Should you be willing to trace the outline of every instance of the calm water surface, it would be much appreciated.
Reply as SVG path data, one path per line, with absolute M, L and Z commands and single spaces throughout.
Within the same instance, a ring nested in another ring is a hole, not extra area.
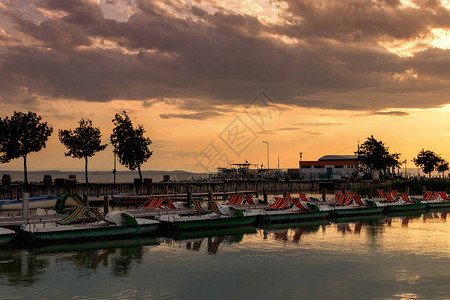
M 447 221 L 447 211 L 440 211 L 397 217 L 382 217 L 329 223 L 325 221 L 320 223 L 272 225 L 265 228 L 246 227 L 210 232 L 185 233 L 168 237 L 152 237 L 119 241 L 89 243 L 85 244 L 47 246 L 32 250 L 0 248 L 0 298 L 17 299 L 142 299 L 230 299 L 331 299 L 450 299 L 450 225 Z

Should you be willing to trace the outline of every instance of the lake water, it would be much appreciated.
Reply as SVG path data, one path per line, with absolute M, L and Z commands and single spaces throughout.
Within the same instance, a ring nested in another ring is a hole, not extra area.
M 280 224 L 257 228 L 250 226 L 217 231 L 186 233 L 163 237 L 150 237 L 128 240 L 80 244 L 48 246 L 31 250 L 0 248 L 0 298 L 19 299 L 218 299 L 439 299 L 450 299 L 450 227 L 448 209 L 396 217 L 380 217 L 327 223 Z

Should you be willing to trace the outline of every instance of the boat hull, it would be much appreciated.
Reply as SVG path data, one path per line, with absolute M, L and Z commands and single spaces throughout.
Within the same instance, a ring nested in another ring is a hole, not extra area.
M 450 202 L 431 202 L 425 203 L 421 202 L 424 204 L 426 204 L 426 208 L 432 209 L 430 208 L 443 208 L 450 207 Z
M 31 198 L 29 201 L 29 209 L 44 208 L 54 208 L 57 201 L 57 198 L 53 198 L 49 199 L 45 198 L 41 199 L 35 199 Z M 23 201 L 21 200 L 14 200 L 10 201 L 4 201 L 0 202 L 0 210 L 6 211 L 15 210 L 22 210 L 23 206 Z M 68 200 L 66 203 L 66 207 L 74 207 L 78 204 L 76 202 L 72 200 Z
M 232 217 L 203 218 L 203 219 L 198 218 L 196 219 L 181 219 L 169 221 L 160 221 L 166 224 L 170 229 L 179 230 L 198 230 L 212 228 L 221 228 L 226 227 L 237 226 L 250 225 L 255 223 L 257 217 L 255 214 L 254 216 Z
M 371 215 L 382 214 L 385 208 L 381 207 L 362 207 L 360 208 L 338 209 L 331 210 L 330 213 L 330 217 L 332 218 L 349 217 L 366 216 Z
M 281 213 L 268 213 L 260 215 L 260 221 L 264 223 L 291 222 L 311 221 L 313 220 L 324 219 L 328 217 L 329 213 L 327 210 L 322 212 L 313 212 Z
M 392 212 L 396 212 L 413 211 L 426 209 L 427 204 L 420 204 L 416 203 L 418 204 L 408 204 L 392 205 L 386 206 L 384 207 L 386 212 L 390 213 Z
M 0 235 L 0 246 L 5 244 L 7 243 L 13 238 L 14 234 L 9 234 L 11 235 Z
M 8 229 L 4 228 L 0 228 L 0 245 L 3 245 L 9 242 L 14 236 L 16 234 L 15 231 Z
M 81 241 L 99 239 L 103 239 L 127 237 L 139 236 L 151 234 L 158 228 L 159 222 L 154 224 L 132 226 L 115 226 L 93 227 L 88 229 L 68 230 L 47 231 L 43 232 L 34 231 L 31 229 L 33 225 L 27 225 L 29 230 L 23 230 L 21 231 L 33 241 L 38 242 L 49 242 L 74 241 Z M 64 228 L 64 226 L 59 226 L 60 228 Z

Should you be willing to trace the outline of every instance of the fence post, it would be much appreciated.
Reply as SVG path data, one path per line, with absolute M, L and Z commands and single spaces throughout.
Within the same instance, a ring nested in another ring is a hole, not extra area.
M 23 201 L 22 204 L 22 218 L 25 219 L 29 217 L 29 193 L 23 193 L 22 196 Z
M 109 196 L 107 195 L 105 196 L 104 197 L 104 212 L 106 215 L 109 211 Z

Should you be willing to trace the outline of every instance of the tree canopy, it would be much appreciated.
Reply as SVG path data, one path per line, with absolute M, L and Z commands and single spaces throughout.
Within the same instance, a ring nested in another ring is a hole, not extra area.
M 449 170 L 449 163 L 447 161 L 443 160 L 438 164 L 437 169 L 437 171 L 441 173 L 442 173 L 443 178 L 445 178 L 445 174 L 444 173 Z
M 15 112 L 11 118 L 5 117 L 4 119 L 0 118 L 0 163 L 8 163 L 10 160 L 23 157 L 24 161 L 24 180 L 25 184 L 28 184 L 27 170 L 27 156 L 32 152 L 37 152 L 46 147 L 46 143 L 49 137 L 53 133 L 53 128 L 48 126 L 46 122 L 41 122 L 42 117 L 33 112 L 29 111 L 28 113 L 19 112 Z
M 94 156 L 96 152 L 103 151 L 107 146 L 107 144 L 101 144 L 101 133 L 99 128 L 93 126 L 91 120 L 87 119 L 81 119 L 79 122 L 79 126 L 72 131 L 71 129 L 67 130 L 59 130 L 59 141 L 69 150 L 64 155 L 80 159 L 85 158 L 85 180 L 88 184 L 88 158 Z
M 153 142 L 148 138 L 144 137 L 145 130 L 142 125 L 138 125 L 135 129 L 130 119 L 126 112 L 121 113 L 123 114 L 116 114 L 114 119 L 112 120 L 115 126 L 111 135 L 110 140 L 114 148 L 114 152 L 119 159 L 119 162 L 131 170 L 138 170 L 141 181 L 142 181 L 142 176 L 141 167 L 151 156 L 153 152 L 149 150 L 149 145 Z
M 363 143 L 355 153 L 358 157 L 358 162 L 363 165 L 369 169 L 383 171 L 389 168 L 399 167 L 402 163 L 399 161 L 400 153 L 389 153 L 389 149 L 385 146 L 383 142 L 376 140 L 372 135 Z
M 431 176 L 431 172 L 435 170 L 438 166 L 440 163 L 444 161 L 439 155 L 434 152 L 430 150 L 426 150 L 422 149 L 419 153 L 416 158 L 412 159 L 417 167 L 421 167 L 424 173 L 428 174 L 430 178 Z

